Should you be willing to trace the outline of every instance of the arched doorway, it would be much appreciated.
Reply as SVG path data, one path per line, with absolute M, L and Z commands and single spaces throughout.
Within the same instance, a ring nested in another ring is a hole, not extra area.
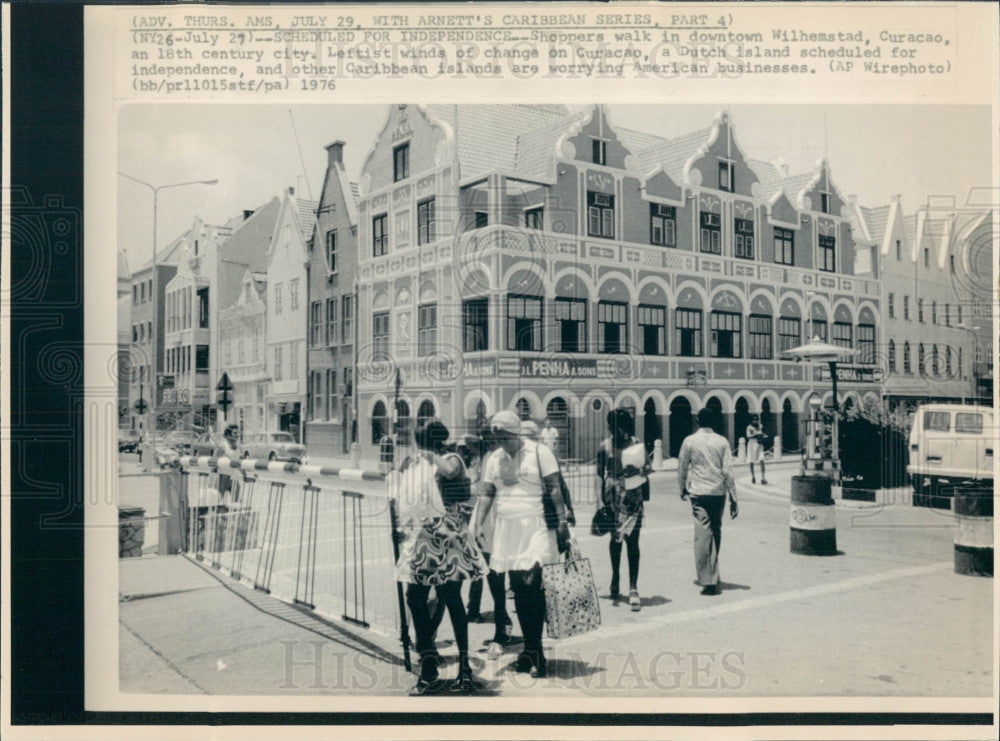
M 401 399 L 397 401 L 397 427 L 396 432 L 399 445 L 410 445 L 411 425 L 410 409 L 408 404 L 405 400 Z
M 568 405 L 562 397 L 555 397 L 549 401 L 546 407 L 546 417 L 557 431 L 559 436 L 557 441 L 556 450 L 557 457 L 562 458 L 575 457 L 570 454 L 570 441 L 572 437 L 572 433 L 568 411 Z
M 515 410 L 519 418 L 523 421 L 531 419 L 531 411 L 530 404 L 526 398 L 520 397 L 515 404 Z
M 417 414 L 417 425 L 419 426 L 425 421 L 435 416 L 435 410 L 433 402 L 429 400 L 424 400 L 419 406 Z
M 705 406 L 714 412 L 712 424 L 712 429 L 719 434 L 728 439 L 725 422 L 723 414 L 723 408 L 721 400 L 717 396 L 712 396 L 706 401 Z M 732 446 L 732 440 L 729 440 L 730 446 Z
M 643 439 L 648 453 L 653 452 L 655 440 L 662 439 L 662 427 L 659 415 L 654 400 L 651 398 L 645 401 L 644 410 Z
M 380 441 L 388 432 L 388 423 L 386 407 L 382 401 L 377 401 L 373 409 L 371 419 L 371 427 L 372 435 L 371 440 L 373 445 L 377 445 Z
M 800 449 L 798 416 L 792 409 L 792 405 L 790 399 L 785 399 L 782 410 L 782 451 L 786 453 L 797 453 Z
M 760 415 L 762 428 L 767 437 L 772 441 L 776 433 L 776 423 L 775 416 L 772 409 L 770 399 L 764 398 L 761 403 L 761 410 Z
M 477 403 L 475 408 L 475 412 L 473 432 L 480 433 L 487 428 L 488 424 L 486 412 L 486 407 L 484 402 L 481 398 Z
M 679 396 L 671 402 L 670 407 L 669 435 L 670 443 L 669 456 L 677 457 L 683 440 L 694 431 L 694 423 L 691 404 L 685 396 Z
M 745 437 L 747 428 L 752 420 L 752 414 L 749 407 L 749 404 L 745 397 L 741 396 L 737 400 L 735 404 L 734 415 L 734 431 L 737 438 Z

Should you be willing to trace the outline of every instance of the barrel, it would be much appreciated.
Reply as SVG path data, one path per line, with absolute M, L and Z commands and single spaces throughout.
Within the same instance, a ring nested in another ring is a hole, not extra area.
M 993 577 L 993 517 L 994 511 L 993 488 L 989 486 L 956 486 L 954 490 L 954 511 L 956 522 L 954 541 L 954 569 L 957 574 Z
M 835 508 L 832 496 L 832 479 L 826 476 L 800 476 L 792 476 L 790 522 L 790 547 L 793 554 L 826 556 L 837 554 Z

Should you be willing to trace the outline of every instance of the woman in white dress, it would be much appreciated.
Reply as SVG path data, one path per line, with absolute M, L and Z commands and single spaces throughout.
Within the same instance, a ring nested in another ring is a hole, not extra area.
M 569 549 L 570 533 L 566 510 L 559 486 L 558 463 L 549 448 L 520 436 L 520 421 L 513 411 L 501 411 L 492 418 L 491 428 L 499 446 L 486 461 L 483 478 L 483 504 L 478 510 L 477 525 L 484 523 L 492 508 L 496 506 L 496 523 L 493 537 L 490 565 L 493 570 L 509 575 L 525 647 L 515 663 L 516 672 L 529 672 L 534 677 L 545 677 L 547 669 L 542 647 L 542 634 L 545 618 L 545 599 L 541 581 L 541 566 L 559 562 L 561 553 Z M 553 514 L 546 518 L 545 496 L 551 504 Z
M 752 483 L 756 483 L 755 473 L 754 469 L 755 463 L 759 463 L 761 474 L 761 483 L 765 485 L 767 484 L 764 459 L 764 441 L 766 436 L 762 428 L 759 415 L 754 414 L 752 418 L 751 424 L 747 426 L 746 432 L 747 446 L 746 451 L 751 475 Z

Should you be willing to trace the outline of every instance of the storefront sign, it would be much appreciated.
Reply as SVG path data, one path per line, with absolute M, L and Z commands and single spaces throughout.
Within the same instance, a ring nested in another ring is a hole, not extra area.
M 614 359 L 603 360 L 580 358 L 548 358 L 534 359 L 510 357 L 498 359 L 498 373 L 499 377 L 550 378 L 568 379 L 575 378 L 608 378 L 614 376 L 615 368 Z
M 496 374 L 496 365 L 491 359 L 490 361 L 466 361 L 463 365 L 462 370 L 464 378 L 493 378 Z
M 838 382 L 860 383 L 883 383 L 883 373 L 881 368 L 872 366 L 853 366 L 849 365 L 845 366 L 837 365 L 837 378 Z M 819 371 L 821 381 L 830 381 L 829 365 L 822 365 Z

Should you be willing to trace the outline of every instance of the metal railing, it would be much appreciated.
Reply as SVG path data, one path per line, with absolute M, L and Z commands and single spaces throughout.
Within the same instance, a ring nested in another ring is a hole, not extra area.
M 386 476 L 376 472 L 264 461 L 179 457 L 172 461 L 181 480 L 182 515 L 185 519 L 186 544 L 184 549 L 189 555 L 254 588 L 291 603 L 305 606 L 328 618 L 339 619 L 387 635 L 398 635 L 400 627 L 395 580 L 391 521 Z

